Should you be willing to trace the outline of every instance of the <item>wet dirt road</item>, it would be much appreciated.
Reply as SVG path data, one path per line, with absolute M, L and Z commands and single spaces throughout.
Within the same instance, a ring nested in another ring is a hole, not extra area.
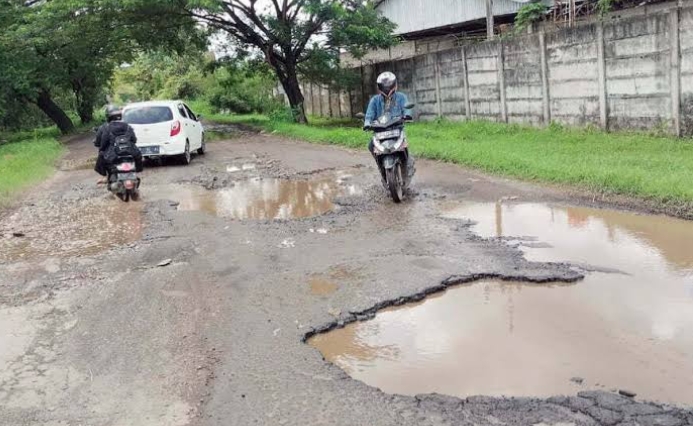
M 145 171 L 141 203 L 123 205 L 94 184 L 97 177 L 83 166 L 89 163 L 88 139 L 70 144 L 74 155 L 51 180 L 32 191 L 20 205 L 0 217 L 0 425 L 422 425 L 693 424 L 693 396 L 675 399 L 680 408 L 648 403 L 607 392 L 594 385 L 602 378 L 585 374 L 585 383 L 562 396 L 530 398 L 467 397 L 387 393 L 354 379 L 302 340 L 311 334 L 374 316 L 376 309 L 416 301 L 449 285 L 481 279 L 521 281 L 527 287 L 549 282 L 563 283 L 560 288 L 577 288 L 608 269 L 625 267 L 564 256 L 546 246 L 567 250 L 541 233 L 534 241 L 511 238 L 531 235 L 531 223 L 514 226 L 510 217 L 500 239 L 496 238 L 497 221 L 487 222 L 487 208 L 502 198 L 515 205 L 563 205 L 572 201 L 560 192 L 470 173 L 449 165 L 419 161 L 415 197 L 401 206 L 386 201 L 367 154 L 288 141 L 268 135 L 242 133 L 229 140 L 210 144 L 208 156 L 196 158 L 190 166 L 151 167 Z M 677 245 L 660 250 L 683 270 L 690 264 Z M 465 395 L 483 393 L 488 387 L 475 385 L 472 376 Z M 635 302 L 649 296 L 647 287 L 635 289 Z M 449 291 L 483 288 L 483 282 Z M 633 314 L 634 325 L 648 313 Z M 688 332 L 690 323 L 673 321 Z M 463 209 L 480 206 L 481 215 Z M 554 372 L 536 370 L 537 378 Z M 441 294 L 423 305 L 447 297 Z

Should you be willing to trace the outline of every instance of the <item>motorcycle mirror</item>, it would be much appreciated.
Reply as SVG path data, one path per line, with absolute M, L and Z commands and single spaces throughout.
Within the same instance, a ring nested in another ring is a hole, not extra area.
M 365 114 L 361 112 L 358 113 L 354 116 L 359 119 L 363 119 L 365 118 Z
M 415 107 L 415 104 L 413 103 L 409 103 L 405 105 L 405 109 L 411 109 Z

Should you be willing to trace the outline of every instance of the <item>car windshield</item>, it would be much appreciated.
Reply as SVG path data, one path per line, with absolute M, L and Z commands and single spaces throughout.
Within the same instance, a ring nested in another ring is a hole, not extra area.
M 173 121 L 173 114 L 170 108 L 165 106 L 147 106 L 145 107 L 137 107 L 128 109 L 124 112 L 123 121 L 129 124 L 152 124 Z

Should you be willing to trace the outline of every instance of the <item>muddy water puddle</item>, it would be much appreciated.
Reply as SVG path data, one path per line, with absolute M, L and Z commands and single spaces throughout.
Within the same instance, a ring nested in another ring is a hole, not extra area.
M 64 202 L 38 207 L 25 207 L 5 219 L 0 226 L 0 263 L 12 262 L 47 257 L 68 257 L 93 255 L 113 247 L 137 241 L 141 236 L 143 226 L 142 221 L 142 207 L 140 203 L 130 203 L 126 204 L 114 199 L 94 201 Z
M 340 181 L 335 177 L 312 180 L 290 180 L 254 178 L 236 182 L 230 187 L 217 190 L 210 190 L 190 185 L 171 185 L 151 187 L 143 191 L 145 200 L 166 199 L 178 202 L 178 209 L 182 211 L 201 211 L 216 216 L 244 220 L 250 219 L 263 220 L 281 220 L 312 217 L 324 214 L 334 209 L 333 199 L 339 196 L 361 194 L 361 189 L 357 186 Z
M 534 204 L 470 204 L 447 209 L 444 216 L 477 222 L 473 229 L 484 237 L 503 237 L 509 244 L 518 245 L 530 261 L 568 261 L 592 271 L 582 283 L 545 285 L 484 281 L 452 289 L 418 303 L 381 312 L 371 321 L 354 324 L 311 339 L 310 343 L 353 377 L 392 393 L 412 394 L 434 392 L 464 397 L 469 395 L 544 396 L 573 393 L 586 389 L 627 389 L 637 393 L 640 398 L 688 406 L 693 405 L 693 222 L 613 211 Z

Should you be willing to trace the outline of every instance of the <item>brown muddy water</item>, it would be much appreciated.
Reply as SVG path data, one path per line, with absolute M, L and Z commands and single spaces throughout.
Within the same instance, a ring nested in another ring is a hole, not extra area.
M 490 281 L 479 282 L 452 289 L 418 303 L 382 311 L 371 321 L 357 323 L 311 339 L 310 344 L 355 378 L 390 393 L 413 394 L 434 392 L 464 397 L 472 395 L 543 396 L 574 393 L 587 389 L 627 389 L 637 393 L 639 398 L 687 406 L 693 405 L 693 222 L 614 211 L 535 204 L 499 204 L 446 205 L 444 216 L 478 222 L 473 229 L 484 237 L 505 237 L 509 244 L 518 244 L 528 259 L 538 261 L 565 261 L 581 264 L 586 269 L 612 272 L 590 272 L 584 282 L 546 285 Z
M 231 187 L 215 190 L 207 190 L 198 186 L 186 185 L 176 185 L 154 186 L 143 189 L 143 200 L 167 199 L 179 202 L 178 211 L 201 211 L 215 216 L 243 220 L 251 219 L 262 220 L 275 220 L 312 217 L 327 213 L 334 208 L 333 199 L 338 196 L 361 194 L 361 189 L 357 186 L 344 182 L 341 177 L 328 177 L 311 180 L 292 180 L 253 178 L 236 182 Z M 240 166 L 239 170 L 253 170 L 248 166 Z
M 96 254 L 110 248 L 139 240 L 143 229 L 141 203 L 124 203 L 114 198 L 94 200 L 56 203 L 49 206 L 23 208 L 3 220 L 0 226 L 0 263 L 13 262 L 29 259 L 33 260 L 37 258 L 85 256 Z

